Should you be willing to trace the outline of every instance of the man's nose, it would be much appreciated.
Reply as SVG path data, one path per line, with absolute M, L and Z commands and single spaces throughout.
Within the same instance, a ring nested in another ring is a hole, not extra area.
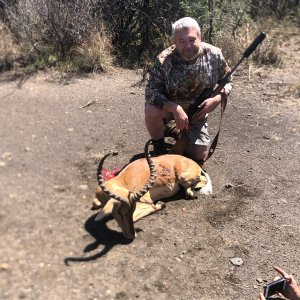
M 192 44 L 190 41 L 185 41 L 185 45 L 184 43 L 185 48 L 191 48 Z

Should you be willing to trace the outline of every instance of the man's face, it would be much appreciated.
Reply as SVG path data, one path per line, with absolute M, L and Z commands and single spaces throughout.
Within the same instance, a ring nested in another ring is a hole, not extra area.
M 187 29 L 176 30 L 175 32 L 174 41 L 178 52 L 185 60 L 190 61 L 196 58 L 199 53 L 199 51 L 201 40 L 200 36 L 197 34 L 197 30 L 193 28 L 189 28 Z

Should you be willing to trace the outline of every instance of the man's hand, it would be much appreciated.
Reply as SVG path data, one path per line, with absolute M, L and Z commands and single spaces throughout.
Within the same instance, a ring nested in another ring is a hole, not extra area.
M 167 111 L 172 113 L 174 117 L 176 124 L 176 129 L 180 130 L 187 129 L 188 129 L 188 127 L 189 123 L 187 114 L 185 112 L 182 107 L 174 102 L 170 101 L 168 101 L 165 105 L 164 107 Z
M 300 290 L 298 286 L 296 281 L 293 276 L 286 273 L 285 271 L 278 267 L 274 266 L 273 267 L 282 277 L 286 279 L 286 286 L 284 290 L 281 294 L 288 299 L 293 300 L 300 300 Z M 259 300 L 266 300 L 262 293 L 260 293 L 259 298 L 260 296 Z M 275 278 L 274 280 L 278 279 L 279 278 Z
M 263 294 L 263 293 L 260 292 L 259 296 L 259 300 L 266 300 L 266 299 Z
M 206 114 L 210 113 L 211 112 L 220 104 L 221 100 L 221 95 L 216 95 L 215 97 L 209 98 L 204 101 L 199 107 L 199 111 L 196 114 L 194 118 L 196 120 L 200 120 L 204 118 L 205 118 Z
M 286 298 L 294 300 L 299 300 L 300 298 L 300 290 L 298 286 L 296 281 L 293 276 L 286 273 L 285 271 L 278 267 L 274 266 L 273 267 L 280 275 L 286 279 L 287 283 L 285 290 L 282 293 Z

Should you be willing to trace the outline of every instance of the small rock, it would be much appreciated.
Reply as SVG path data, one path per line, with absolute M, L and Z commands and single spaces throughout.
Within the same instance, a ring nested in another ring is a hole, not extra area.
M 259 282 L 259 284 L 263 283 L 263 279 L 262 278 L 258 278 L 256 280 L 258 284 Z
M 105 295 L 107 296 L 111 296 L 112 295 L 112 291 L 108 289 L 107 291 L 106 289 Z
M 80 185 L 77 187 L 81 190 L 85 190 L 83 191 L 88 190 L 88 186 L 86 185 Z
M 1 263 L 0 266 L 0 271 L 5 270 L 6 270 L 10 269 L 10 266 L 6 263 Z
M 69 132 L 73 132 L 74 130 L 74 128 L 69 128 L 67 129 Z
M 53 190 L 55 190 L 57 192 L 62 192 L 66 191 L 66 187 L 62 185 L 55 185 L 53 186 Z
M 8 152 L 4 152 L 6 153 L 3 153 L 2 158 L 5 159 L 11 160 L 12 156 L 12 153 Z
M 228 183 L 224 186 L 227 188 L 233 188 L 235 186 L 233 184 L 229 183 Z
M 0 161 L 0 167 L 5 167 L 6 165 L 6 164 L 4 161 Z
M 25 151 L 28 152 L 30 151 L 30 148 L 29 147 L 25 147 Z
M 237 257 L 230 259 L 231 263 L 236 266 L 241 266 L 243 264 L 243 260 L 240 258 Z
M 32 292 L 32 288 L 28 287 L 30 288 L 23 288 L 19 295 L 19 299 L 27 299 L 30 295 Z

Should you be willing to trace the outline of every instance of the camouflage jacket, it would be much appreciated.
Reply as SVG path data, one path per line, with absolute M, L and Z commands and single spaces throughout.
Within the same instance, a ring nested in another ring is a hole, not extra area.
M 213 88 L 222 77 L 230 70 L 224 58 L 220 49 L 209 44 L 202 42 L 200 48 L 200 54 L 197 59 L 190 61 L 184 60 L 177 51 L 175 45 L 171 46 L 159 54 L 151 71 L 149 80 L 146 87 L 145 94 L 146 103 L 161 107 L 168 101 L 173 101 L 180 105 L 185 109 L 207 88 Z M 231 91 L 231 84 L 230 83 L 226 85 L 226 89 Z

